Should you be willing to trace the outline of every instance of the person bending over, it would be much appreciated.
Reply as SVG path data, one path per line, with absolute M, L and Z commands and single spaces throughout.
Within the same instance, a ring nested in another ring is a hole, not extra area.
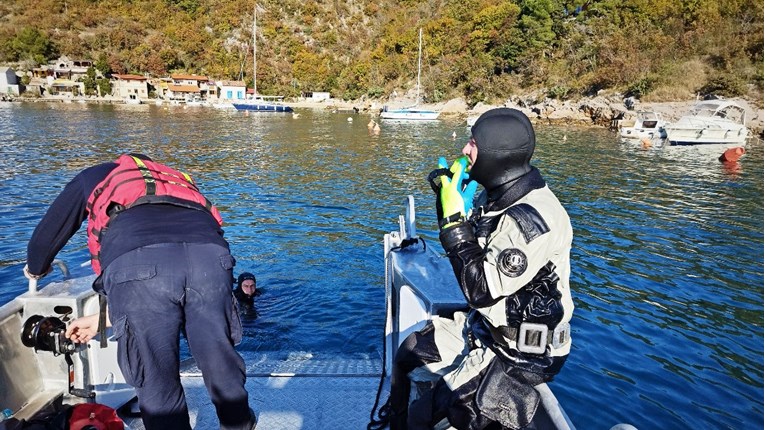
M 97 334 L 107 323 L 111 323 L 118 345 L 118 363 L 127 382 L 136 388 L 144 425 L 149 430 L 191 430 L 186 402 L 179 375 L 180 332 L 184 332 L 217 413 L 221 429 L 252 429 L 256 419 L 248 404 L 244 361 L 233 346 L 241 341 L 242 330 L 231 291 L 232 271 L 235 263 L 223 234 L 221 217 L 218 211 L 201 193 L 190 176 L 138 154 L 123 154 L 115 161 L 86 168 L 75 176 L 52 203 L 33 233 L 28 245 L 25 276 L 36 280 L 48 273 L 53 259 L 87 218 L 87 238 L 92 268 L 98 276 L 93 288 L 107 298 L 108 318 L 104 306 L 100 325 L 98 314 L 75 319 L 67 328 L 66 335 L 75 342 L 87 342 Z

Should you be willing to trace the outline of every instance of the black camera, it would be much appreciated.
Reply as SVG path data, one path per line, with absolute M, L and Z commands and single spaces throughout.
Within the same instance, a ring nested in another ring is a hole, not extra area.
M 26 346 L 32 348 L 36 351 L 40 350 L 52 352 L 54 355 L 67 354 L 74 352 L 76 348 L 75 344 L 65 336 L 66 328 L 66 324 L 57 317 L 46 317 L 39 315 L 33 315 L 26 320 L 22 329 L 21 338 L 22 343 Z

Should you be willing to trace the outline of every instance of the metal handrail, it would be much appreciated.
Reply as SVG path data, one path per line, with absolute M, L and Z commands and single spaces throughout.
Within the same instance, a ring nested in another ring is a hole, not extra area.
M 61 271 L 64 278 L 69 278 L 70 274 L 69 270 L 64 261 L 59 259 L 55 259 L 52 263 L 52 265 L 58 266 Z M 31 294 L 38 294 L 38 279 L 29 279 L 28 288 L 28 292 Z

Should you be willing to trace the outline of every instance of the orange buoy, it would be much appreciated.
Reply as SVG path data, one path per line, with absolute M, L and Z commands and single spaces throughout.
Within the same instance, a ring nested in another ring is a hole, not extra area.
M 742 147 L 737 147 L 733 148 L 729 148 L 719 157 L 719 161 L 726 163 L 735 162 L 739 160 L 745 153 L 745 149 Z

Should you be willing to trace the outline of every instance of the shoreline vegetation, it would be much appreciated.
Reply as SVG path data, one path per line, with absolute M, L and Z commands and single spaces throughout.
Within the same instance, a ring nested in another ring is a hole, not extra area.
M 520 96 L 512 96 L 503 104 L 493 104 L 479 103 L 470 108 L 463 98 L 458 98 L 438 103 L 419 103 L 420 107 L 441 111 L 440 118 L 451 118 L 463 120 L 477 116 L 490 109 L 498 107 L 509 107 L 521 110 L 535 123 L 548 125 L 615 128 L 622 124 L 632 124 L 638 111 L 652 111 L 658 113 L 668 122 L 676 121 L 690 110 L 700 99 L 666 102 L 646 102 L 636 101 L 631 110 L 627 108 L 622 95 L 615 93 L 609 96 L 603 95 L 572 100 L 543 99 L 538 101 L 536 95 Z M 333 99 L 318 102 L 306 99 L 287 99 L 284 103 L 296 109 L 316 109 L 347 113 L 361 113 L 377 116 L 384 106 L 396 108 L 414 105 L 414 100 L 402 97 L 388 100 L 366 100 L 348 101 Z M 746 125 L 753 137 L 763 140 L 765 129 L 765 113 L 761 100 L 749 100 L 745 98 L 731 98 L 730 100 L 742 106 L 746 112 Z M 13 101 L 61 103 L 79 102 L 99 104 L 124 104 L 124 100 L 114 97 L 83 97 L 75 98 L 62 96 L 28 97 L 21 96 Z M 143 104 L 154 104 L 155 100 L 144 100 Z
M 659 111 L 668 122 L 682 115 L 700 98 L 715 96 L 740 101 L 750 113 L 748 125 L 754 134 L 762 136 L 763 76 L 764 6 L 760 0 L 629 1 L 607 0 L 480 0 L 425 2 L 409 0 L 364 0 L 323 2 L 312 0 L 152 0 L 111 2 L 88 0 L 26 2 L 12 0 L 0 2 L 0 63 L 22 73 L 22 84 L 49 78 L 67 78 L 67 68 L 56 67 L 57 57 L 89 62 L 94 66 L 82 83 L 84 94 L 111 94 L 111 76 L 127 74 L 162 80 L 173 74 L 200 75 L 215 81 L 235 81 L 252 90 L 257 76 L 257 94 L 283 96 L 293 107 L 309 106 L 299 96 L 319 92 L 330 93 L 338 109 L 353 108 L 372 113 L 386 104 L 391 107 L 410 106 L 417 102 L 448 115 L 475 115 L 491 106 L 518 106 L 537 122 L 609 126 L 623 115 L 625 125 L 639 108 Z M 636 100 L 634 110 L 626 109 L 624 99 Z M 257 10 L 258 28 L 253 35 L 253 15 Z M 420 60 L 419 30 L 423 34 Z M 254 62 L 254 45 L 257 40 L 257 58 Z

